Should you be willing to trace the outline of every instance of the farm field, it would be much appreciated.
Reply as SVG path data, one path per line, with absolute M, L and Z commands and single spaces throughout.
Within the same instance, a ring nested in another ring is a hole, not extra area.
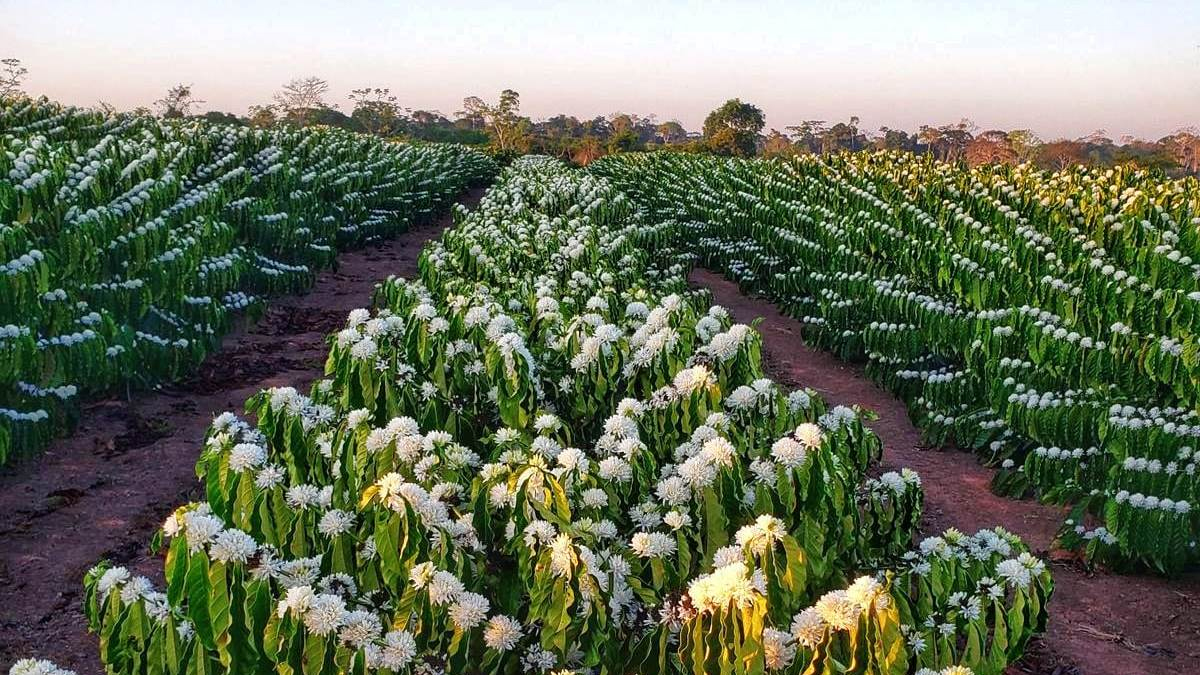
M 888 391 L 873 383 L 861 367 L 849 364 L 817 348 L 798 345 L 804 326 L 765 300 L 745 297 L 733 281 L 699 268 L 691 276 L 692 283 L 712 290 L 714 301 L 729 308 L 732 315 L 745 322 L 761 316 L 766 369 L 784 383 L 805 382 L 836 402 L 857 401 L 879 415 L 871 425 L 884 442 L 883 468 L 909 466 L 924 476 L 925 506 L 921 530 L 937 533 L 951 527 L 970 532 L 986 525 L 1000 525 L 1021 535 L 1038 555 L 1047 558 L 1056 584 L 1046 634 L 1009 673 L 1188 673 L 1200 666 L 1195 637 L 1200 628 L 1195 617 L 1200 578 L 1194 571 L 1175 579 L 1091 571 L 1078 564 L 1073 555 L 1053 545 L 1064 515 L 1061 508 L 1005 498 L 989 489 L 994 473 L 965 453 L 931 451 L 909 418 L 907 408 Z
M 622 154 L 577 170 L 549 157 L 520 157 L 502 170 L 485 155 L 453 145 L 390 145 L 335 131 L 232 132 L 221 126 L 15 107 L 4 111 L 0 207 L 8 256 L 6 451 L 16 464 L 0 481 L 0 604 L 23 607 L 0 625 L 0 658 L 45 657 L 83 673 L 783 673 L 1188 673 L 1200 668 L 1196 458 L 1200 227 L 1200 185 L 1130 170 L 970 169 L 894 152 L 779 160 L 735 160 L 674 153 Z M 23 661 L 11 672 L 55 674 L 52 665 Z M 112 394 L 171 383 L 120 402 Z
M 321 376 L 327 351 L 326 336 L 342 324 L 348 311 L 369 303 L 376 280 L 393 273 L 414 274 L 422 245 L 449 224 L 448 215 L 408 231 L 400 239 L 339 255 L 337 271 L 322 271 L 308 294 L 274 300 L 257 323 L 225 336 L 220 350 L 204 361 L 198 371 L 176 385 L 135 395 L 131 401 L 105 400 L 84 408 L 76 433 L 51 445 L 47 454 L 17 467 L 0 479 L 0 571 L 0 605 L 11 608 L 0 631 L 0 663 L 10 663 L 46 644 L 52 645 L 56 661 L 82 672 L 102 672 L 99 654 L 82 611 L 80 578 L 98 560 L 105 557 L 151 577 L 161 572 L 161 564 L 147 551 L 146 544 L 178 500 L 200 497 L 194 469 L 196 453 L 213 418 L 267 386 L 306 386 Z M 470 192 L 463 203 L 477 203 L 482 187 Z
M 1194 447 L 1200 435 L 1199 389 L 1200 265 L 1200 186 L 1195 179 L 1158 181 L 1143 171 L 1075 169 L 1054 174 L 1019 168 L 960 169 L 903 153 L 868 153 L 845 158 L 770 163 L 660 154 L 605 159 L 595 167 L 647 208 L 662 240 L 772 299 L 804 324 L 807 341 L 845 357 L 867 361 L 867 373 L 903 399 L 929 443 L 975 449 L 996 469 L 996 491 L 1071 506 L 1059 535 L 1065 546 L 1081 548 L 1088 559 L 1176 573 L 1197 560 L 1200 515 L 1192 511 L 1200 491 Z
M 317 271 L 332 264 L 339 250 L 395 234 L 414 218 L 428 215 L 466 187 L 486 179 L 496 168 L 486 156 L 451 145 L 394 146 L 364 136 L 333 131 L 289 130 L 264 131 L 183 121 L 173 123 L 139 115 L 109 115 L 23 98 L 0 103 L 0 126 L 6 142 L 0 161 L 0 220 L 4 225 L 0 245 L 4 283 L 0 292 L 0 463 L 34 452 L 73 423 L 78 400 L 174 379 L 196 367 L 239 315 L 257 314 L 270 296 L 306 289 Z

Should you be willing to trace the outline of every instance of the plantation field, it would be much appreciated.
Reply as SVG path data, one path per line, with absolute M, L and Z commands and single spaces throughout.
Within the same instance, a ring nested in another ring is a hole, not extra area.
M 762 316 L 763 350 L 768 370 L 781 382 L 804 382 L 825 394 L 833 402 L 860 402 L 879 416 L 871 425 L 885 443 L 882 470 L 908 466 L 923 476 L 924 503 L 922 533 L 940 532 L 952 527 L 967 532 L 997 525 L 1019 534 L 1031 549 L 1049 562 L 1055 583 L 1046 633 L 1028 649 L 1025 658 L 1009 672 L 1024 673 L 1188 673 L 1200 665 L 1200 656 L 1192 656 L 1200 626 L 1195 610 L 1200 591 L 1200 577 L 1193 571 L 1171 579 L 1141 574 L 1097 573 L 1078 563 L 1076 552 L 1063 550 L 1054 543 L 1065 515 L 1061 506 L 1005 497 L 989 489 L 994 472 L 966 452 L 932 452 L 911 420 L 905 404 L 869 378 L 861 365 L 848 363 L 818 348 L 800 345 L 796 336 L 803 333 L 804 324 L 785 315 L 766 299 L 746 297 L 732 281 L 702 268 L 689 275 L 693 283 L 712 289 L 714 301 L 729 308 L 732 315 L 745 322 Z
M 607 159 L 596 168 L 648 209 L 662 241 L 735 278 L 747 289 L 765 294 L 804 323 L 806 340 L 848 358 L 866 359 L 870 375 L 903 399 L 930 442 L 977 449 L 997 469 L 996 490 L 1072 506 L 1061 533 L 1064 546 L 1082 548 L 1089 559 L 1121 565 L 1142 565 L 1173 574 L 1196 561 L 1200 514 L 1193 509 L 1200 492 L 1194 447 L 1200 435 L 1200 345 L 1200 186 L 1195 179 L 1161 181 L 1128 169 L 1047 173 L 1021 167 L 964 170 L 902 154 L 866 154 L 826 161 L 740 162 L 672 155 Z
M 19 656 L 54 656 L 52 645 L 29 644 L 41 623 L 78 642 L 79 621 L 99 640 L 99 662 L 108 673 L 885 673 L 890 675 L 1043 672 L 1188 672 L 1200 652 L 1192 618 L 1199 525 L 1193 437 L 1198 435 L 1195 329 L 1200 321 L 1200 186 L 1129 171 L 966 169 L 889 152 L 782 161 L 741 161 L 663 152 L 603 159 L 586 170 L 525 156 L 501 172 L 474 208 L 458 207 L 416 261 L 384 248 L 346 263 L 349 278 L 327 273 L 311 302 L 287 299 L 258 326 L 201 366 L 240 314 L 271 296 L 308 288 L 340 250 L 396 235 L 499 170 L 481 154 L 451 146 L 396 146 L 329 131 L 238 132 L 198 123 L 163 123 L 43 107 L 0 109 L 9 152 L 0 199 L 13 264 L 6 449 L 52 448 L 1 485 L 0 505 L 36 495 L 39 460 L 68 474 L 46 512 L 0 514 L 0 540 L 10 536 L 27 560 L 44 557 L 39 532 L 106 513 L 125 533 L 91 537 L 43 570 L 54 582 L 88 567 L 77 594 L 37 617 L 22 618 Z M 70 426 L 78 407 L 43 402 L 77 381 L 75 392 L 93 397 L 194 374 L 179 388 L 130 403 L 166 426 L 160 467 L 153 442 L 114 453 L 112 475 L 131 505 L 91 515 L 70 455 L 90 452 L 51 438 Z M 55 675 L 55 666 L 24 660 L 12 673 Z M 18 603 L 22 595 L 63 591 L 25 587 L 0 592 Z M 66 343 L 52 341 L 73 326 L 98 325 Z M 435 233 L 419 230 L 405 246 L 408 255 Z M 972 456 L 917 446 L 959 446 Z
M 416 218 L 426 217 L 468 186 L 489 178 L 495 167 L 486 156 L 451 145 L 400 146 L 334 130 L 260 131 L 128 115 L 109 116 L 24 98 L 0 103 L 0 269 L 5 279 L 0 291 L 0 466 L 12 456 L 30 454 L 74 423 L 78 399 L 171 380 L 195 368 L 240 314 L 256 315 L 269 296 L 306 289 L 316 271 L 333 264 L 338 250 L 399 233 Z
M 102 672 L 94 638 L 88 634 L 81 604 L 48 589 L 78 596 L 82 574 L 102 557 L 142 574 L 161 574 L 162 563 L 149 554 L 146 544 L 171 509 L 198 494 L 194 466 L 197 451 L 215 415 L 235 408 L 262 388 L 283 383 L 306 388 L 323 374 L 328 334 L 341 326 L 350 310 L 369 305 L 375 282 L 391 273 L 417 274 L 416 261 L 425 242 L 451 223 L 448 213 L 436 221 L 404 232 L 400 239 L 339 254 L 337 270 L 324 270 L 306 295 L 274 298 L 254 326 L 231 333 L 197 371 L 176 384 L 133 396 L 130 401 L 103 401 L 84 407 L 77 431 L 52 443 L 48 451 L 0 476 L 0 563 L 5 571 L 0 590 L 0 605 L 7 608 L 0 631 L 0 673 L 15 659 L 33 653 L 31 645 L 54 645 L 54 659 L 81 672 Z M 483 189 L 475 189 L 462 199 L 466 204 L 476 203 Z

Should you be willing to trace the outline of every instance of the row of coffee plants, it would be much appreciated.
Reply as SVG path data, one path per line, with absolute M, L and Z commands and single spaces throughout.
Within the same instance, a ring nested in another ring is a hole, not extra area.
M 723 271 L 748 290 L 767 296 L 805 324 L 805 340 L 849 358 L 866 359 L 868 373 L 902 397 L 931 442 L 978 449 L 997 470 L 995 488 L 1011 495 L 1037 494 L 1044 500 L 1073 507 L 1060 535 L 1064 545 L 1083 548 L 1090 558 L 1175 573 L 1198 559 L 1200 481 L 1196 474 L 1200 395 L 1200 184 L 1193 178 L 1171 182 L 1131 168 L 1100 170 L 1078 167 L 1051 174 L 1028 166 L 964 168 L 902 153 L 862 153 L 851 156 L 773 161 L 743 161 L 665 154 L 608 159 L 596 166 L 660 223 L 657 245 L 689 253 L 696 263 Z
M 786 391 L 762 374 L 759 334 L 687 289 L 680 261 L 651 252 L 657 229 L 641 223 L 632 203 L 604 180 L 544 158 L 524 158 L 505 171 L 480 205 L 422 253 L 419 280 L 390 279 L 378 287 L 374 312 L 356 310 L 332 340 L 326 376 L 306 395 L 286 387 L 265 391 L 248 403 L 253 425 L 228 412 L 215 420 L 197 465 L 206 501 L 182 506 L 169 517 L 156 544 L 165 550 L 165 589 L 104 563 L 86 576 L 86 609 L 109 673 L 489 673 L 778 673 L 1000 674 L 1044 625 L 1052 581 L 1044 564 L 1006 531 L 948 532 L 913 545 L 922 506 L 921 480 L 909 470 L 867 477 L 881 455 L 881 442 L 863 423 L 869 412 L 827 404 L 811 390 Z
M 236 315 L 256 313 L 269 295 L 307 289 L 319 269 L 333 265 L 338 250 L 402 231 L 495 173 L 495 165 L 485 155 L 453 145 L 401 146 L 334 130 L 260 130 L 127 115 L 107 115 L 24 98 L 0 103 L 0 463 L 36 448 L 71 424 L 77 398 L 172 379 L 194 366 L 214 349 Z

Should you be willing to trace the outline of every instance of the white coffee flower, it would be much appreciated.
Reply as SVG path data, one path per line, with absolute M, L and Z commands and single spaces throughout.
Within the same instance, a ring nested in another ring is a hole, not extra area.
M 522 636 L 522 625 L 514 619 L 505 615 L 497 615 L 488 620 L 484 633 L 484 641 L 488 648 L 503 652 L 512 650 Z
M 251 536 L 237 529 L 227 529 L 217 534 L 209 550 L 210 557 L 215 561 L 230 564 L 243 564 L 257 551 L 258 544 Z

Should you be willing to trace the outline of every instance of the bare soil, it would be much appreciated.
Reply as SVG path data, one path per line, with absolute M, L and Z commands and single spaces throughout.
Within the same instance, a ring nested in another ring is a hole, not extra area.
M 393 240 L 338 256 L 337 269 L 323 272 L 307 295 L 275 298 L 259 322 L 227 335 L 221 348 L 185 381 L 134 395 L 131 400 L 102 400 L 86 405 L 77 432 L 54 443 L 45 453 L 9 469 L 0 478 L 0 672 L 7 672 L 12 662 L 23 657 L 48 658 L 83 675 L 103 673 L 95 636 L 88 634 L 82 608 L 82 577 L 93 564 L 104 558 L 161 581 L 161 562 L 147 554 L 147 545 L 154 531 L 177 505 L 202 497 L 193 467 L 211 419 L 225 410 L 240 412 L 245 400 L 265 387 L 292 386 L 302 391 L 323 375 L 328 335 L 342 326 L 349 310 L 369 306 L 374 285 L 391 274 L 413 277 L 422 247 L 452 223 L 448 214 L 433 222 L 419 225 Z M 473 207 L 484 193 L 482 187 L 469 192 L 461 202 Z
M 879 418 L 871 425 L 884 442 L 884 468 L 910 467 L 920 474 L 925 493 L 924 534 L 933 536 L 952 526 L 967 533 L 999 525 L 1021 536 L 1036 554 L 1050 561 L 1056 587 L 1049 606 L 1050 618 L 1047 633 L 1031 647 L 1026 658 L 1010 667 L 1009 672 L 1054 675 L 1200 675 L 1200 572 L 1169 580 L 1149 576 L 1119 575 L 1086 569 L 1072 553 L 1054 547 L 1055 534 L 1064 517 L 1062 509 L 1029 500 L 1014 500 L 994 495 L 989 488 L 992 472 L 966 452 L 925 448 L 919 430 L 913 426 L 902 402 L 867 378 L 861 368 L 802 343 L 802 324 L 780 313 L 769 301 L 745 296 L 735 283 L 702 268 L 693 272 L 690 282 L 711 289 L 715 302 L 726 307 L 737 320 L 746 323 L 761 316 L 766 368 L 775 379 L 788 385 L 812 387 L 836 404 L 859 404 L 876 412 Z

